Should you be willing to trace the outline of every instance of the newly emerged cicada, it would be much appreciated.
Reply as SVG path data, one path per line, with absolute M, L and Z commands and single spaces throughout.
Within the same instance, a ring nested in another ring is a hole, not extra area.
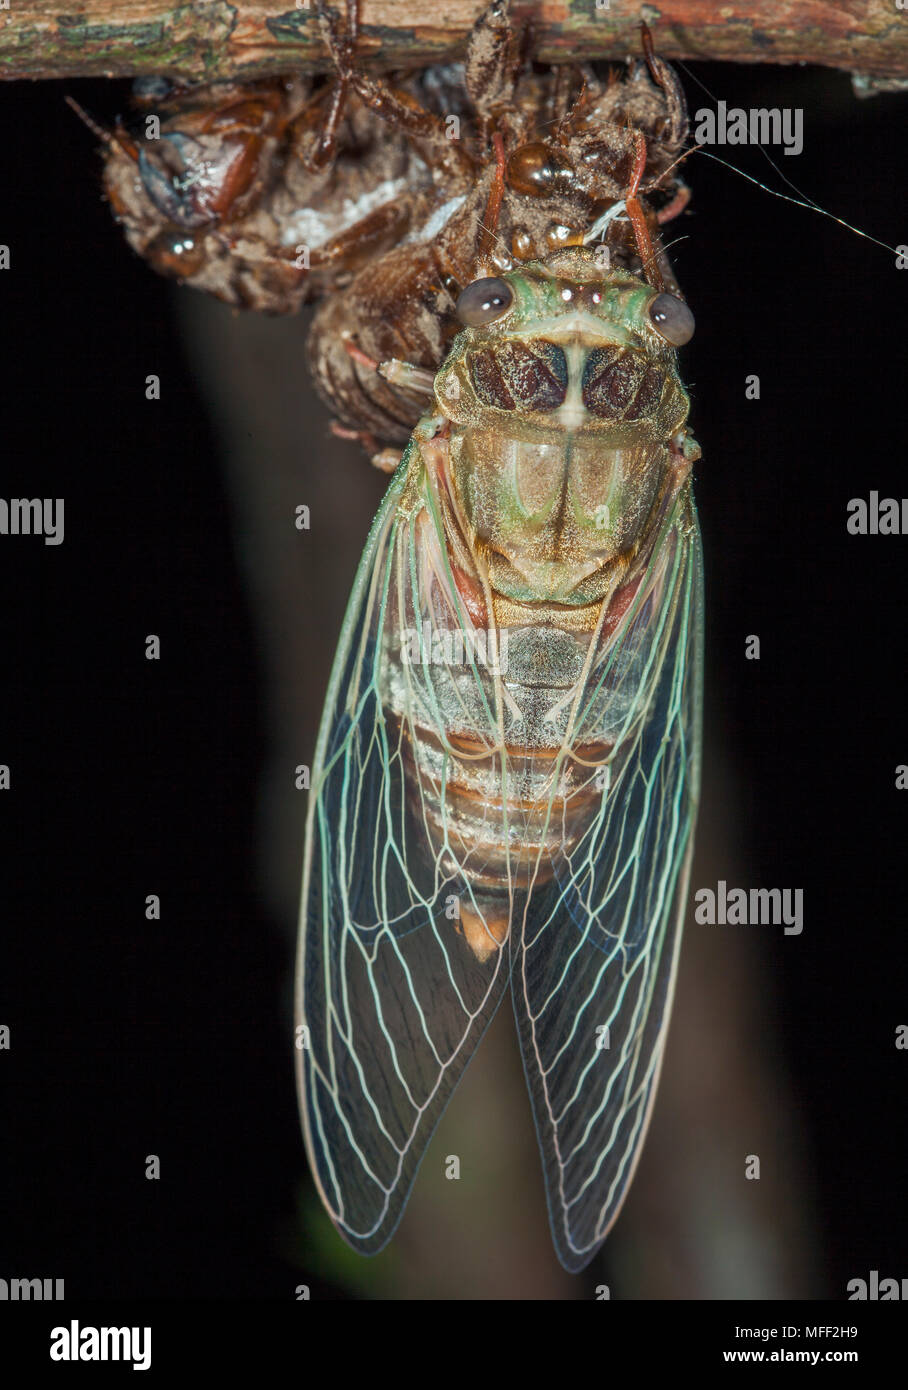
M 306 1146 L 320 1194 L 339 1232 L 358 1252 L 375 1253 L 393 1233 L 433 1128 L 509 986 L 542 1154 L 555 1247 L 566 1268 L 579 1271 L 594 1256 L 622 1205 L 640 1151 L 657 1084 L 673 992 L 697 801 L 701 639 L 701 557 L 689 472 L 700 451 L 685 427 L 689 405 L 676 368 L 676 348 L 691 337 L 694 318 L 681 299 L 623 269 L 603 269 L 591 248 L 571 247 L 466 287 L 457 303 L 463 328 L 434 380 L 434 401 L 412 436 L 371 532 L 352 595 L 324 712 L 313 775 L 305 854 L 298 988 L 299 1081 Z

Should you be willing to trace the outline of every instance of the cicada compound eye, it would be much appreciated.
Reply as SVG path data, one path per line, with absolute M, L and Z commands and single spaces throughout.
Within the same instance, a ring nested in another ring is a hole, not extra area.
M 461 292 L 457 300 L 455 311 L 460 320 L 468 327 L 479 327 L 492 322 L 503 316 L 511 306 L 514 297 L 513 290 L 507 282 L 497 277 L 487 277 L 474 281 Z
M 691 340 L 695 330 L 695 319 L 689 307 L 680 299 L 670 294 L 662 293 L 655 297 L 649 306 L 649 315 L 652 325 L 664 340 L 674 346 L 679 347 Z

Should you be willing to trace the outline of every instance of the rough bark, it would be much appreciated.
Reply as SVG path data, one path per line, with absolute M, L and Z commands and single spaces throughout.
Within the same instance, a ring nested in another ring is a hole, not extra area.
M 171 0 L 70 0 L 17 0 L 0 0 L 0 77 L 9 79 L 157 74 L 197 81 L 252 77 L 291 70 L 320 71 L 328 66 L 313 0 L 200 0 L 182 5 Z M 514 14 L 532 20 L 535 56 L 546 62 L 638 55 L 640 13 L 650 21 L 659 53 L 666 58 L 771 63 L 813 62 L 862 74 L 882 88 L 908 76 L 908 15 L 903 0 L 663 0 L 656 6 L 625 0 L 515 0 Z M 379 70 L 454 59 L 462 53 L 467 32 L 488 0 L 363 0 L 361 58 Z

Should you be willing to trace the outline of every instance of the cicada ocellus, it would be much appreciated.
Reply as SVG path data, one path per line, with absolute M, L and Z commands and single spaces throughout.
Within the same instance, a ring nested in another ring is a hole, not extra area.
M 592 250 L 577 247 L 465 288 L 457 306 L 464 328 L 435 378 L 435 404 L 417 426 L 374 524 L 355 584 L 327 698 L 313 773 L 305 857 L 299 973 L 300 1091 L 307 1150 L 319 1190 L 338 1231 L 358 1252 L 377 1252 L 393 1233 L 432 1130 L 509 984 L 542 1153 L 555 1246 L 565 1267 L 578 1271 L 593 1257 L 620 1209 L 640 1150 L 657 1083 L 673 991 L 697 802 L 702 560 L 689 472 L 699 450 L 684 426 L 690 405 L 676 368 L 676 348 L 692 334 L 693 318 L 682 301 L 624 270 L 600 270 Z

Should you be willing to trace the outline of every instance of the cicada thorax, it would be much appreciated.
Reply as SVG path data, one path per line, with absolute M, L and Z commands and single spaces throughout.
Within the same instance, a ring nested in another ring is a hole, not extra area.
M 678 377 L 674 351 L 655 326 L 663 296 L 625 271 L 602 277 L 591 251 L 564 251 L 501 282 L 513 295 L 512 313 L 461 335 L 435 382 L 441 417 L 411 452 L 411 470 L 423 470 L 442 529 L 424 512 L 411 544 L 421 570 L 415 588 L 406 572 L 392 585 L 389 609 L 398 619 L 387 635 L 385 690 L 402 751 L 414 835 L 427 837 L 435 863 L 462 881 L 459 922 L 478 959 L 498 949 L 527 896 L 551 880 L 582 843 L 610 778 L 619 776 L 628 749 L 627 700 L 614 673 L 604 678 L 611 646 L 632 612 L 655 606 L 648 575 L 657 541 L 687 479 L 696 447 L 683 432 L 689 402 Z M 639 692 L 646 678 L 628 645 L 619 679 L 624 690 Z M 591 718 L 586 709 L 603 678 L 616 687 Z M 423 681 L 432 698 L 413 698 Z M 420 609 L 413 593 L 428 597 Z
M 651 287 L 620 271 L 602 278 L 590 252 L 576 251 L 549 258 L 545 279 L 530 271 L 509 278 L 518 299 L 513 330 L 506 319 L 464 335 L 460 351 L 454 350 L 436 380 L 437 397 L 449 421 L 448 469 L 461 518 L 482 561 L 501 616 L 514 605 L 547 603 L 581 611 L 607 600 L 623 564 L 637 552 L 666 491 L 676 485 L 679 434 L 690 406 L 677 375 L 673 351 L 646 320 L 646 307 L 658 298 Z M 545 299 L 538 315 L 529 324 L 525 317 L 533 298 Z

